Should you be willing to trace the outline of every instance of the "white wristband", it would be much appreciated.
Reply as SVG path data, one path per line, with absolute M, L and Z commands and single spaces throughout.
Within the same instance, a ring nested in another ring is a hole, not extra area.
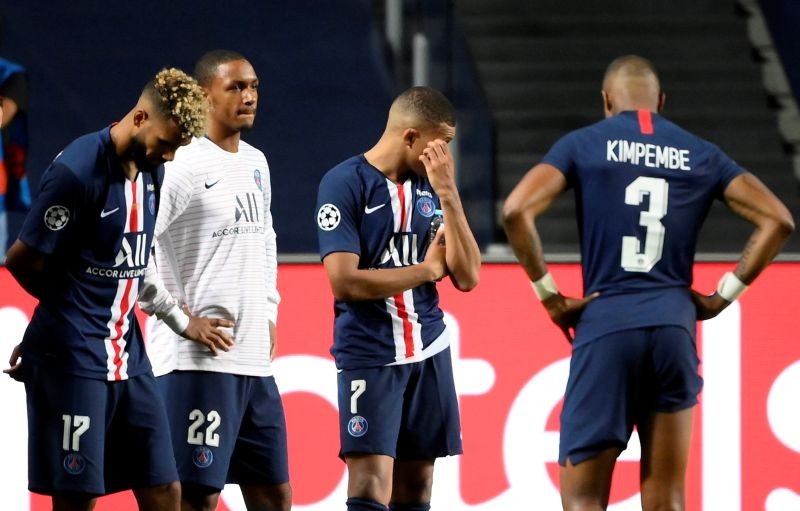
M 185 331 L 188 326 L 191 318 L 185 314 L 176 303 L 167 313 L 157 316 L 176 333 L 180 335 Z
M 539 279 L 530 283 L 539 300 L 542 301 L 560 293 L 550 273 L 548 271 Z
M 718 284 L 717 289 L 717 294 L 728 302 L 733 302 L 749 287 L 741 281 L 738 277 L 731 272 L 728 272 L 723 275 Z

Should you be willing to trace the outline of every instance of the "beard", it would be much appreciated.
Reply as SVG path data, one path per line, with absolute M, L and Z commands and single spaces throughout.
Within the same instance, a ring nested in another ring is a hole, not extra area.
M 156 162 L 149 160 L 146 153 L 146 146 L 138 140 L 134 138 L 132 142 L 131 153 L 131 157 L 139 171 L 146 172 L 151 172 L 164 163 L 162 161 Z

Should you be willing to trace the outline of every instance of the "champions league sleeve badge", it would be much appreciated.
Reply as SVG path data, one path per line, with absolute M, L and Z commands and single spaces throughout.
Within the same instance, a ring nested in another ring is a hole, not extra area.
M 318 227 L 325 231 L 330 231 L 336 228 L 340 224 L 341 216 L 339 209 L 334 204 L 327 203 L 322 205 L 318 211 L 317 218 Z
M 68 222 L 70 217 L 70 210 L 64 206 L 58 205 L 53 205 L 46 210 L 44 217 L 44 222 L 47 228 L 54 231 L 57 231 L 65 227 Z
M 347 428 L 349 434 L 354 437 L 360 437 L 364 435 L 368 429 L 368 425 L 367 421 L 364 417 L 356 415 L 358 416 L 354 416 L 349 420 Z

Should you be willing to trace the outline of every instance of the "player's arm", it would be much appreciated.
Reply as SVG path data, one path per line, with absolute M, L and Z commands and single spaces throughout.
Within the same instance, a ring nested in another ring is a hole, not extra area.
M 334 297 L 341 301 L 357 301 L 382 299 L 396 295 L 425 283 L 441 280 L 446 274 L 445 247 L 439 243 L 445 232 L 440 229 L 431 244 L 423 261 L 419 264 L 399 268 L 381 269 L 358 269 L 359 255 L 348 252 L 332 252 L 322 260 L 329 278 Z
M 470 291 L 478 284 L 481 261 L 480 250 L 468 223 L 454 179 L 454 162 L 446 142 L 438 139 L 429 143 L 420 158 L 426 169 L 428 177 L 440 200 L 443 212 L 447 270 L 454 286 L 461 291 Z
M 50 281 L 48 267 L 49 256 L 29 246 L 18 238 L 9 249 L 6 255 L 6 267 L 12 275 L 26 292 L 40 300 L 45 296 L 46 290 Z
M 265 243 L 265 252 L 267 273 L 266 278 L 267 308 L 266 313 L 269 325 L 270 351 L 270 359 L 274 359 L 277 352 L 277 325 L 278 306 L 280 302 L 280 295 L 277 288 L 277 237 L 274 227 L 271 211 L 271 200 L 272 192 L 270 171 L 265 159 L 264 163 L 266 169 L 264 181 L 264 211 Z
M 214 356 L 218 354 L 217 350 L 228 351 L 234 343 L 230 336 L 220 328 L 234 327 L 233 321 L 216 318 L 209 318 L 193 315 L 185 304 L 181 306 L 168 290 L 160 277 L 155 260 L 155 256 L 153 252 L 149 258 L 138 300 L 140 307 L 146 314 L 155 316 L 169 326 L 171 330 L 185 338 L 207 347 Z
M 510 244 L 517 258 L 529 277 L 537 295 L 547 310 L 551 318 L 562 330 L 571 342 L 572 338 L 569 329 L 575 325 L 583 308 L 597 294 L 581 299 L 574 299 L 563 296 L 556 287 L 547 269 L 542 244 L 535 222 L 536 218 L 547 210 L 555 199 L 567 188 L 567 181 L 563 173 L 557 168 L 549 164 L 541 163 L 532 168 L 512 191 L 504 204 L 503 213 L 504 227 Z
M 715 293 L 709 296 L 693 291 L 693 296 L 698 312 L 698 319 L 708 319 L 717 315 L 745 290 L 777 255 L 794 229 L 794 222 L 788 208 L 752 173 L 744 173 L 733 179 L 724 190 L 724 200 L 733 212 L 753 224 L 755 228 L 744 249 L 734 271 L 723 276 Z

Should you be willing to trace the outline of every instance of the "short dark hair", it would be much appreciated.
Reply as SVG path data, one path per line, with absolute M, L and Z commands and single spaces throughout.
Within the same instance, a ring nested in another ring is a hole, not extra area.
M 395 100 L 395 104 L 412 113 L 417 116 L 422 120 L 436 126 L 444 123 L 452 127 L 456 126 L 456 114 L 455 109 L 450 101 L 440 92 L 433 88 L 425 86 L 416 86 L 408 89 L 401 93 Z
M 205 53 L 197 62 L 194 69 L 194 77 L 201 86 L 208 87 L 216 74 L 218 67 L 222 64 L 229 62 L 241 60 L 248 60 L 241 54 L 233 50 L 216 49 Z
M 658 80 L 658 74 L 654 64 L 649 60 L 643 57 L 633 54 L 629 54 L 614 59 L 608 66 L 604 75 L 604 81 L 612 75 L 624 70 L 625 74 L 630 75 L 644 75 L 652 73 Z

